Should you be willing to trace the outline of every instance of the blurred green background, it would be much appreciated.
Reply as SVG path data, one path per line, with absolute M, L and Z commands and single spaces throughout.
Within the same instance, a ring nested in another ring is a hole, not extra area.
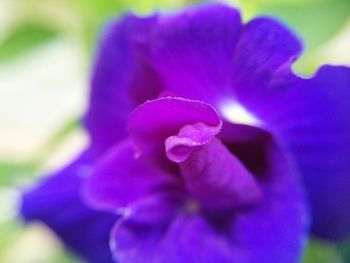
M 19 189 L 31 184 L 47 171 L 57 169 L 65 163 L 83 148 L 86 143 L 85 134 L 79 129 L 78 120 L 85 107 L 89 78 L 90 65 L 99 28 L 110 18 L 130 9 L 143 14 L 161 10 L 174 10 L 199 1 L 183 0 L 139 0 L 133 1 L 119 0 L 0 0 L 0 186 L 0 262 L 17 263 L 78 262 L 73 255 L 69 255 L 47 228 L 39 224 L 24 227 L 17 219 L 16 209 L 19 197 Z M 226 2 L 239 7 L 246 21 L 259 14 L 272 15 L 284 21 L 304 40 L 305 50 L 304 55 L 294 66 L 295 70 L 301 74 L 312 74 L 320 64 L 337 64 L 350 65 L 350 0 L 232 0 Z M 346 242 L 337 245 L 318 240 L 311 240 L 305 255 L 304 263 L 327 263 L 350 262 L 350 247 Z

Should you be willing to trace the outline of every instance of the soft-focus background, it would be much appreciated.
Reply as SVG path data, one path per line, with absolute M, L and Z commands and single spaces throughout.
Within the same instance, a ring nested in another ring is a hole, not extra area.
M 130 9 L 143 14 L 161 10 L 175 10 L 198 1 L 189 0 L 41 0 L 0 0 L 0 262 L 9 263 L 38 263 L 79 262 L 71 255 L 65 251 L 48 229 L 38 223 L 24 227 L 17 218 L 16 209 L 18 205 L 19 189 L 30 185 L 46 172 L 60 167 L 76 154 L 86 143 L 85 135 L 78 125 L 86 104 L 89 82 L 89 73 L 99 28 L 110 18 Z M 306 50 L 302 58 L 295 65 L 295 70 L 304 75 L 311 75 L 320 64 L 341 64 L 350 65 L 350 0 L 232 0 L 227 2 L 237 6 L 242 10 L 244 21 L 258 14 L 268 14 L 282 19 L 303 38 Z M 320 240 L 312 240 L 308 248 L 303 262 L 308 263 L 325 263 L 350 262 L 350 246 L 345 242 L 339 245 L 330 244 Z

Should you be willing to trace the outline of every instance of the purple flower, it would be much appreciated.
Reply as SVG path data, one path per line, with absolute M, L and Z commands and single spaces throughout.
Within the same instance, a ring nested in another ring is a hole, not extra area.
M 68 167 L 44 180 L 37 188 L 23 196 L 22 213 L 26 220 L 42 220 L 58 234 L 66 245 L 90 262 L 113 262 L 129 263 L 154 262 L 243 263 L 298 262 L 309 234 L 308 219 L 311 214 L 311 233 L 320 237 L 336 240 L 346 237 L 350 231 L 350 117 L 350 68 L 324 66 L 312 78 L 304 79 L 292 73 L 291 65 L 301 52 L 301 45 L 298 39 L 278 22 L 268 18 L 257 18 L 243 25 L 237 10 L 220 4 L 191 8 L 176 15 L 156 15 L 146 18 L 127 15 L 119 21 L 110 24 L 103 35 L 94 70 L 89 107 L 83 121 L 90 138 L 90 146 Z

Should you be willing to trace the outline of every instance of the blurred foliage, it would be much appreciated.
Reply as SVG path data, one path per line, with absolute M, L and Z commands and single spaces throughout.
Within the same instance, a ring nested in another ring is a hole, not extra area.
M 316 48 L 335 35 L 338 31 L 350 17 L 350 0 L 335 0 L 329 1 L 322 0 L 317 2 L 317 4 L 311 3 L 300 5 L 296 5 L 290 4 L 286 5 L 278 4 L 266 6 L 259 12 L 279 17 L 297 31 L 305 44 L 308 51 Z
M 72 255 L 59 246 L 53 247 L 51 246 L 56 244 L 54 244 L 51 239 L 47 240 L 39 240 L 44 238 L 42 231 L 38 231 L 38 226 L 31 228 L 26 228 L 18 222 L 14 221 L 9 221 L 0 224 L 0 262 L 9 262 L 14 259 L 13 254 L 8 251 L 15 251 L 25 254 L 19 258 L 24 258 L 29 254 L 27 262 L 34 263 L 76 263 L 81 262 Z M 38 255 L 32 254 L 31 251 L 26 251 L 31 247 L 35 247 L 39 245 L 44 249 L 51 250 Z M 40 244 L 32 244 L 36 241 L 51 243 L 50 245 Z M 19 263 L 23 261 L 19 259 L 15 261 Z
M 180 8 L 188 4 L 201 1 L 189 0 L 151 0 L 147 1 L 137 0 L 133 1 L 121 0 L 48 0 L 44 1 L 40 0 L 13 0 L 18 11 L 22 16 L 14 27 L 0 44 L 0 61 L 20 55 L 59 34 L 80 40 L 86 50 L 87 58 L 91 53 L 99 30 L 109 19 L 129 10 L 141 13 L 147 13 L 155 10 Z M 318 62 L 313 60 L 312 54 L 321 46 L 335 35 L 349 19 L 350 9 L 350 0 L 228 0 L 241 8 L 245 21 L 257 15 L 266 15 L 275 16 L 286 23 L 299 34 L 305 45 L 306 49 L 304 56 L 295 64 L 299 71 L 312 72 L 318 67 Z
M 56 148 L 62 144 L 74 131 L 80 127 L 80 123 L 78 118 L 73 118 L 62 125 L 51 137 L 38 151 L 34 156 L 32 160 L 32 164 L 33 163 L 39 164 L 45 161 L 50 155 L 50 154 L 54 152 Z
M 1 231 L 0 240 L 0 260 L 1 258 L 1 251 L 3 251 L 1 248 L 5 247 L 8 244 L 14 241 L 18 236 L 21 232 L 21 226 L 17 223 L 19 222 L 13 221 L 12 222 L 6 221 L 8 222 L 1 223 L 0 226 L 0 233 Z
M 30 50 L 34 48 L 38 48 L 42 44 L 56 36 L 57 32 L 46 26 L 41 24 L 42 25 L 28 23 L 24 23 L 10 32 L 0 45 L 0 62 L 2 62 L 20 55 L 25 54 Z
M 0 49 L 4 49 L 0 53 L 0 62 L 3 55 L 11 58 L 23 54 L 24 49 L 28 51 L 35 46 L 35 43 L 40 44 L 50 39 L 53 35 L 58 34 L 65 35 L 73 38 L 77 38 L 84 44 L 87 49 L 87 54 L 91 54 L 91 49 L 96 41 L 96 37 L 100 29 L 109 19 L 129 10 L 140 13 L 147 13 L 159 9 L 170 9 L 183 7 L 188 4 L 198 2 L 195 0 L 137 0 L 133 1 L 123 0 L 77 0 L 73 1 L 69 0 L 28 0 L 24 1 L 20 0 L 12 0 L 15 11 L 20 14 L 20 19 L 16 22 L 18 25 L 10 31 L 8 36 L 0 43 Z
M 343 261 L 340 256 L 335 245 L 330 243 L 323 242 L 318 240 L 311 240 L 305 252 L 304 257 L 303 263 L 343 263 Z
M 139 13 L 146 13 L 161 9 L 170 9 L 179 8 L 192 3 L 201 1 L 189 0 L 151 0 L 147 1 L 137 0 L 133 1 L 121 0 L 77 0 L 73 1 L 67 0 L 29 0 L 25 1 L 13 0 L 17 5 L 23 17 L 16 28 L 14 28 L 0 45 L 0 61 L 5 58 L 23 54 L 28 51 L 36 45 L 48 40 L 53 36 L 60 34 L 79 39 L 85 46 L 87 55 L 91 55 L 91 49 L 94 45 L 99 30 L 110 18 L 128 10 L 132 10 Z M 266 15 L 275 16 L 286 23 L 299 34 L 305 44 L 306 50 L 305 54 L 296 66 L 302 71 L 311 72 L 318 66 L 312 59 L 311 54 L 336 34 L 349 19 L 350 9 L 350 0 L 228 0 L 241 8 L 245 21 L 257 15 Z
M 37 152 L 33 154 L 31 159 L 25 162 L 16 162 L 8 160 L 0 160 L 0 200 L 3 199 L 0 203 L 0 262 L 5 262 L 7 251 L 13 246 L 20 242 L 23 235 L 27 235 L 23 230 L 22 224 L 14 219 L 17 215 L 17 211 L 13 211 L 17 206 L 16 200 L 6 203 L 8 200 L 5 199 L 7 193 L 10 192 L 16 195 L 19 194 L 17 189 L 22 185 L 34 180 L 33 179 L 38 178 L 42 166 L 50 156 L 79 126 L 79 122 L 76 117 L 63 125 Z M 72 263 L 78 261 L 61 248 L 57 248 L 54 253 L 50 256 L 49 263 Z M 49 261 L 36 261 L 32 263 L 45 263 Z M 9 196 L 9 198 L 14 198 L 16 197 Z M 28 262 L 33 262 L 29 260 Z
M 62 144 L 69 136 L 73 132 L 79 127 L 79 122 L 76 117 L 66 123 L 54 133 L 51 137 L 37 152 L 32 154 L 32 158 L 26 162 L 22 162 L 0 159 L 0 186 L 15 186 L 20 184 L 24 181 L 31 179 L 36 176 L 37 176 L 42 164 L 49 158 L 51 154 L 55 152 L 56 148 Z
M 0 160 L 0 187 L 3 186 L 15 186 L 24 178 L 32 177 L 36 172 L 37 170 L 37 164 L 33 162 L 16 162 L 8 160 Z
M 346 263 L 350 262 L 350 239 L 348 239 L 338 246 L 338 250 L 339 252 L 342 256 L 342 257 Z

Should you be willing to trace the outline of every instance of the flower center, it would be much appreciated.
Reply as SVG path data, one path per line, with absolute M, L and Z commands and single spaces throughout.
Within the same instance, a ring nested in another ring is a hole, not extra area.
M 178 165 L 179 179 L 183 180 L 186 190 L 195 201 L 185 202 L 185 210 L 190 213 L 195 213 L 202 209 L 208 211 L 217 211 L 230 210 L 253 205 L 261 198 L 261 190 L 254 176 L 241 161 L 238 157 L 231 153 L 222 140 L 221 131 L 223 123 L 217 111 L 210 105 L 201 101 L 196 101 L 178 97 L 165 97 L 147 102 L 137 108 L 132 114 L 129 125 L 129 130 L 134 144 L 139 152 L 155 159 L 155 163 L 165 163 L 163 157 Z M 236 137 L 241 130 L 236 127 L 232 132 L 228 130 L 228 138 Z M 159 155 L 160 151 L 166 154 Z M 242 136 L 246 137 L 244 131 Z M 245 111 L 241 109 L 241 114 Z
M 221 108 L 221 112 L 224 117 L 229 121 L 233 123 L 240 124 L 242 124 L 254 126 L 258 126 L 262 123 L 257 118 L 238 103 L 233 101 L 229 101 L 222 104 Z
M 190 201 L 189 199 L 185 205 L 185 209 L 184 207 L 185 212 L 187 212 L 189 214 L 195 214 L 199 212 L 200 208 L 200 206 L 198 202 L 194 199 L 190 199 Z

